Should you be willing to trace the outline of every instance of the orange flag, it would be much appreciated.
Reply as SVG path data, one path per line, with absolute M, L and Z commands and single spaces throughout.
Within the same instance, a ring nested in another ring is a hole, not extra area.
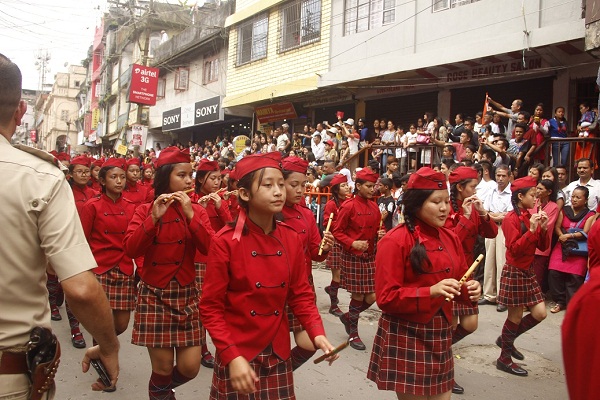
M 482 120 L 482 124 L 484 119 L 484 118 L 488 111 L 489 104 L 488 99 L 488 94 L 486 91 L 486 94 L 483 109 Z

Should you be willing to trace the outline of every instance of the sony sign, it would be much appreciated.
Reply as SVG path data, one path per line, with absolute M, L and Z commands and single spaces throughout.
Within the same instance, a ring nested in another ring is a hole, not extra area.
M 162 130 L 165 131 L 184 128 L 224 120 L 224 112 L 221 106 L 221 97 L 217 96 L 212 98 L 200 101 L 193 104 L 183 105 L 175 109 L 170 110 L 163 113 L 163 119 Z

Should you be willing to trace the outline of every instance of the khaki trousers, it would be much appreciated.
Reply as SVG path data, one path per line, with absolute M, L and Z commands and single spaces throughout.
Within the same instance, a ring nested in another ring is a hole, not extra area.
M 0 400 L 28 400 L 31 386 L 28 376 L 25 374 L 0 374 Z M 54 389 L 44 395 L 43 399 L 50 400 L 54 398 Z
M 506 261 L 506 252 L 505 237 L 501 228 L 502 227 L 498 227 L 498 234 L 496 238 L 490 239 L 486 238 L 485 241 L 486 256 L 484 268 L 484 273 L 483 296 L 488 301 L 495 303 L 500 286 L 501 273 Z

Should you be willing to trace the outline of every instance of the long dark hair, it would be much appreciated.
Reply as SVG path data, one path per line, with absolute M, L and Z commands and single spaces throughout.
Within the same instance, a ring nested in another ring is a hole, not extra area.
M 547 190 L 551 191 L 551 193 L 549 197 L 549 200 L 555 202 L 557 201 L 557 194 L 558 194 L 556 189 L 557 183 L 553 181 L 547 179 L 543 179 L 537 184 L 542 184 Z
M 200 194 L 202 187 L 206 181 L 206 179 L 210 173 L 215 171 L 208 171 L 204 170 L 202 171 L 196 171 L 195 180 L 195 193 Z
M 175 164 L 165 164 L 156 169 L 154 182 L 153 183 L 153 187 L 155 190 L 155 199 L 159 197 L 162 194 L 171 192 L 169 191 L 170 184 L 170 176 Z
M 464 179 L 455 183 L 451 184 L 450 189 L 450 198 L 451 204 L 453 211 L 458 213 L 459 209 L 457 201 L 458 191 L 458 185 L 462 186 L 463 188 L 473 179 Z
M 404 206 L 404 218 L 405 224 L 411 234 L 415 232 L 415 226 L 416 214 L 430 195 L 435 191 L 431 190 L 425 190 L 409 189 L 403 194 L 402 203 Z M 425 247 L 417 239 L 409 255 L 409 260 L 413 271 L 417 274 L 422 274 L 431 269 L 432 264 L 427 255 Z
M 340 206 L 339 192 L 341 183 L 340 183 L 331 187 L 331 191 L 330 191 L 332 199 L 333 199 L 337 207 L 339 208 Z

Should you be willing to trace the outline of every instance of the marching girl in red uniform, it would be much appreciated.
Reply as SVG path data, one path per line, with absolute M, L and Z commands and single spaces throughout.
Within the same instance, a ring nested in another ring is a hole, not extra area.
M 206 209 L 210 222 L 212 228 L 214 232 L 220 231 L 227 223 L 232 221 L 229 211 L 227 203 L 219 196 L 218 192 L 221 186 L 221 175 L 217 161 L 210 161 L 206 159 L 202 159 L 198 165 L 196 172 L 195 183 L 195 192 L 189 196 L 192 202 L 200 204 Z M 197 250 L 195 259 L 196 273 L 196 279 L 201 295 L 208 256 Z M 214 368 L 214 358 L 207 347 L 206 340 L 206 331 L 203 326 L 201 329 L 202 343 L 202 365 L 208 368 Z
M 210 399 L 295 399 L 290 351 L 290 339 L 286 308 L 287 304 L 304 327 L 315 347 L 329 353 L 333 348 L 325 336 L 323 325 L 315 303 L 315 296 L 308 281 L 303 245 L 297 233 L 284 223 L 275 221 L 275 215 L 281 212 L 286 200 L 285 184 L 281 169 L 281 155 L 277 152 L 246 156 L 236 164 L 241 211 L 235 223 L 217 233 L 211 245 L 200 308 L 203 322 L 217 348 Z M 338 358 L 334 355 L 327 359 L 331 362 Z
M 146 201 L 148 187 L 141 184 L 140 179 L 141 172 L 140 167 L 140 162 L 139 158 L 135 157 L 127 160 L 126 181 L 125 187 L 123 191 L 123 196 L 138 206 Z
M 451 208 L 445 227 L 453 231 L 459 237 L 467 265 L 471 265 L 475 258 L 473 253 L 478 234 L 486 238 L 495 238 L 498 233 L 498 228 L 495 222 L 491 220 L 483 206 L 482 202 L 476 195 L 477 177 L 477 171 L 470 167 L 460 166 L 449 174 Z M 476 302 L 467 304 L 453 301 L 453 321 L 452 344 L 456 343 L 475 331 L 478 325 L 478 316 L 479 310 Z M 464 394 L 464 390 L 455 380 L 452 392 L 456 394 Z
M 86 202 L 82 209 L 81 220 L 85 235 L 96 260 L 98 267 L 93 270 L 107 295 L 112 310 L 117 336 L 126 330 L 129 323 L 131 311 L 135 309 L 135 290 L 133 274 L 134 270 L 133 260 L 125 254 L 123 246 L 123 239 L 129 223 L 133 216 L 136 206 L 130 201 L 122 197 L 122 193 L 126 178 L 125 177 L 126 164 L 124 158 L 109 158 L 102 166 L 99 172 L 99 181 L 102 186 L 102 194 Z
M 341 247 L 338 242 L 334 242 L 332 249 L 327 256 L 326 263 L 327 267 L 331 270 L 332 278 L 330 285 L 324 288 L 325 292 L 329 295 L 331 301 L 332 302 L 328 312 L 340 318 L 343 314 L 339 307 L 338 291 L 340 286 L 341 256 Z M 347 178 L 342 174 L 338 174 L 332 178 L 329 184 L 331 188 L 331 199 L 325 204 L 323 216 L 326 224 L 329 222 L 329 218 L 333 213 L 333 219 L 330 227 L 334 227 L 339 210 L 343 202 L 347 199 L 350 189 L 347 183 Z
M 103 192 L 102 191 L 102 187 L 99 182 L 98 178 L 99 172 L 104 162 L 103 160 L 97 159 L 99 160 L 95 160 L 91 163 L 90 172 L 90 180 L 88 184 L 92 189 L 99 193 Z
M 506 253 L 506 263 L 502 271 L 498 299 L 498 303 L 508 306 L 508 315 L 497 343 L 501 345 L 501 354 L 496 363 L 497 369 L 519 376 L 527 376 L 528 372 L 512 361 L 511 353 L 514 357 L 514 342 L 516 338 L 533 327 L 546 318 L 546 309 L 540 288 L 537 282 L 533 264 L 536 248 L 544 252 L 550 244 L 550 239 L 547 233 L 548 225 L 548 216 L 543 210 L 531 215 L 528 210 L 535 208 L 537 180 L 531 177 L 525 177 L 515 180 L 511 185 L 513 210 L 507 214 L 502 224 L 502 229 L 505 235 L 507 248 Z M 523 307 L 527 307 L 530 313 L 523 318 Z
M 207 254 L 213 232 L 208 217 L 203 206 L 193 203 L 184 191 L 192 188 L 193 182 L 189 152 L 173 146 L 163 150 L 156 162 L 157 167 L 154 185 L 156 198 L 153 203 L 138 206 L 127 230 L 124 241 L 126 254 L 132 258 L 144 256 L 144 266 L 139 273 L 141 280 L 138 291 L 132 338 L 132 344 L 147 346 L 152 366 L 152 373 L 149 383 L 149 396 L 150 400 L 175 399 L 173 389 L 196 377 L 200 367 L 201 351 L 200 319 L 198 310 L 199 294 L 195 279 L 194 257 L 197 249 Z M 175 357 L 178 362 L 174 367 Z
M 141 183 L 146 186 L 151 187 L 153 183 L 154 179 L 154 168 L 152 164 L 153 163 L 144 163 L 142 167 L 142 176 Z
M 342 267 L 341 286 L 351 293 L 351 299 L 348 312 L 342 315 L 340 319 L 350 337 L 350 346 L 357 350 L 365 350 L 366 347 L 358 335 L 358 324 L 360 313 L 369 308 L 375 301 L 375 238 L 380 238 L 385 234 L 385 230 L 380 229 L 381 214 L 378 205 L 373 200 L 374 188 L 379 176 L 368 168 L 365 168 L 356 173 L 355 188 L 355 196 L 347 201 L 341 206 L 333 232 L 336 241 L 340 242 L 342 249 L 341 253 Z
M 237 179 L 235 174 L 235 170 L 231 170 L 228 175 L 227 190 L 228 191 L 222 194 L 223 199 L 227 201 L 229 211 L 233 220 L 237 219 L 239 212 L 239 207 L 237 195 L 238 195 L 237 188 Z
M 282 210 L 283 222 L 298 233 L 304 252 L 305 269 L 310 284 L 314 291 L 312 271 L 312 261 L 324 261 L 333 243 L 333 235 L 329 232 L 325 233 L 325 243 L 321 256 L 319 250 L 322 240 L 313 214 L 304 204 L 304 192 L 307 180 L 306 173 L 308 166 L 308 161 L 298 157 L 293 156 L 284 158 L 282 162 L 283 174 L 285 182 L 286 194 L 285 204 Z M 292 312 L 288 312 L 290 329 L 294 334 L 296 345 L 291 351 L 293 371 L 298 368 L 314 355 L 316 350 L 308 336 L 306 330 Z
M 477 281 L 469 280 L 461 287 L 459 281 L 467 269 L 463 248 L 457 234 L 444 227 L 451 208 L 444 174 L 424 166 L 410 177 L 403 198 L 405 223 L 390 230 L 378 244 L 375 279 L 377 302 L 383 313 L 379 321 L 370 361 L 367 378 L 377 383 L 378 389 L 396 391 L 398 399 L 414 399 L 421 398 L 450 400 L 454 373 L 452 353 L 452 302 L 445 299 L 469 303 L 477 301 L 481 293 L 481 287 Z

